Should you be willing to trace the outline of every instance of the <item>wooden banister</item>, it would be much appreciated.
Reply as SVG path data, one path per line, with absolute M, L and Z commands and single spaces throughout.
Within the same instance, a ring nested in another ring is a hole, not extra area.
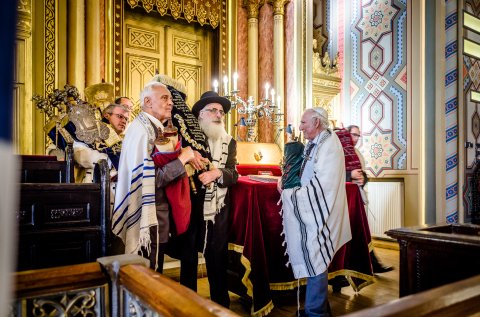
M 185 317 L 189 316 L 206 317 L 233 317 L 238 315 L 231 311 L 219 305 L 200 296 L 191 290 L 170 279 L 143 266 L 139 265 L 128 265 L 121 268 L 119 274 L 119 282 L 120 286 L 125 288 L 131 293 L 138 297 L 141 301 L 163 316 L 170 317 Z
M 480 312 L 480 275 L 416 294 L 407 296 L 383 305 L 359 311 L 345 316 L 352 317 L 369 317 L 374 316 L 397 317 L 423 317 L 472 316 L 478 316 Z
M 67 266 L 43 269 L 24 271 L 14 273 L 15 289 L 15 294 L 16 298 L 31 297 L 51 293 L 64 292 L 84 288 L 104 285 L 108 283 L 108 279 L 102 271 L 100 263 L 90 263 Z

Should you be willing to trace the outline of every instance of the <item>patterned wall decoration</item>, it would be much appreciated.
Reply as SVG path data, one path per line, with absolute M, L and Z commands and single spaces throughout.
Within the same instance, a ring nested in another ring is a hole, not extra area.
M 145 10 L 149 13 L 155 8 L 162 16 L 169 14 L 175 19 L 184 18 L 188 23 L 197 22 L 202 25 L 209 24 L 215 29 L 220 23 L 222 8 L 222 1 L 220 0 L 201 1 L 195 0 L 158 0 L 154 1 L 150 0 L 127 0 L 127 3 L 133 8 L 142 5 Z
M 54 90 L 56 82 L 55 81 L 55 52 L 56 48 L 55 37 L 56 39 L 55 33 L 56 29 L 55 22 L 55 16 L 56 0 L 46 0 L 44 8 L 45 8 L 45 92 L 44 90 L 45 95 L 49 94 Z
M 351 78 L 350 82 L 351 110 L 351 122 L 360 125 L 363 138 L 360 150 L 365 158 L 366 166 L 376 177 L 386 170 L 401 170 L 406 169 L 407 144 L 406 123 L 406 51 L 406 31 L 407 19 L 406 0 L 352 0 L 352 22 L 350 33 L 352 50 L 351 57 Z
M 464 222 L 470 222 L 472 219 L 472 212 L 474 208 L 479 208 L 478 203 L 478 192 L 475 192 L 471 189 L 478 188 L 478 184 L 475 184 L 476 178 L 474 174 L 480 167 L 475 158 L 475 145 L 480 143 L 480 104 L 471 100 L 471 91 L 480 91 L 480 60 L 472 56 L 467 55 L 463 53 L 462 83 L 465 114 L 465 126 L 464 130 L 466 142 L 471 142 L 472 146 L 466 148 L 465 153 L 466 160 L 465 165 L 465 186 L 463 194 L 464 204 Z M 464 11 L 475 17 L 480 17 L 480 0 L 465 0 L 464 5 Z M 479 43 L 480 42 L 479 35 L 471 30 L 469 30 L 463 27 L 463 38 Z M 457 98 L 453 99 L 446 107 L 446 113 L 449 114 L 449 109 L 457 118 Z M 452 222 L 458 221 L 458 212 L 447 216 L 447 221 Z M 457 8 L 455 8 L 450 15 L 456 24 L 457 22 Z M 450 134 L 454 134 L 447 131 L 447 145 Z M 447 1 L 447 11 L 450 2 L 457 2 L 453 0 Z M 457 163 L 455 160 L 455 172 L 457 169 Z M 452 50 L 454 49 L 447 49 L 446 54 Z M 455 6 L 455 4 L 450 4 L 451 8 Z M 448 176 L 448 163 L 447 165 L 447 178 Z M 455 127 L 455 139 L 456 137 L 456 125 Z
M 446 192 L 446 221 L 450 223 L 458 222 L 458 135 L 457 104 L 458 74 L 457 51 L 457 0 L 447 0 L 445 3 L 445 59 L 446 63 L 445 72 L 445 125 L 446 129 L 445 133 L 446 139 L 446 178 L 445 182 L 446 186 L 445 190 Z

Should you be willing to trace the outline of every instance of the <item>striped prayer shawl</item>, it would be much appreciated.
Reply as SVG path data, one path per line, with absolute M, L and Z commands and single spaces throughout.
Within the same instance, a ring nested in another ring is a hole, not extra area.
M 155 166 L 150 154 L 152 150 L 155 133 L 151 123 L 148 117 L 145 113 L 141 112 L 134 120 L 131 124 L 124 139 L 118 174 L 118 181 L 116 190 L 114 210 L 112 216 L 112 229 L 113 233 L 121 238 L 125 245 L 125 253 L 137 253 L 142 246 L 150 253 L 150 235 L 149 228 L 153 226 L 159 226 L 156 215 L 155 196 Z
M 284 231 L 290 263 L 295 277 L 299 278 L 316 276 L 326 271 L 335 254 L 341 246 L 351 239 L 351 236 L 345 186 L 345 168 L 343 158 L 343 149 L 337 137 L 333 134 L 320 146 L 312 156 L 311 161 L 314 165 L 313 174 L 310 179 L 301 186 L 282 190 L 282 211 Z
M 227 193 L 228 188 L 222 188 L 217 186 L 217 182 L 213 182 L 213 184 L 209 187 L 207 187 L 205 195 L 204 204 L 204 221 L 214 221 L 215 216 L 222 209 L 225 204 L 224 200 Z M 210 149 L 212 156 L 212 164 L 217 168 L 224 168 L 228 158 L 228 147 L 232 138 L 232 136 L 225 134 L 217 140 L 213 141 L 209 139 L 208 141 Z

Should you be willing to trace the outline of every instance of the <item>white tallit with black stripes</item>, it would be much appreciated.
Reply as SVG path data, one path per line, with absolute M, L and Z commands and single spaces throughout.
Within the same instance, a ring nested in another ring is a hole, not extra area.
M 302 186 L 283 190 L 282 195 L 283 208 L 282 206 L 284 232 L 287 245 L 287 250 L 295 278 L 313 277 L 326 271 L 336 252 L 340 247 L 351 239 L 351 235 L 345 186 L 345 169 L 343 148 L 336 134 L 326 130 L 314 139 L 315 146 L 308 157 L 302 177 Z
M 211 186 L 207 187 L 204 202 L 204 221 L 214 221 L 215 215 L 220 212 L 225 204 L 225 198 L 228 188 L 226 187 L 222 188 L 217 186 L 217 182 L 213 182 Z M 208 139 L 208 141 L 212 158 L 212 164 L 217 168 L 224 168 L 228 158 L 228 149 L 232 136 L 226 133 L 222 135 L 222 136 L 215 140 Z

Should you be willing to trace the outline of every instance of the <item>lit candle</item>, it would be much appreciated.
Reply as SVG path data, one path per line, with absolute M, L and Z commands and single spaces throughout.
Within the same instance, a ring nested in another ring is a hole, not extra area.
M 281 97 L 279 94 L 277 97 L 278 113 L 282 112 L 281 111 Z
M 264 99 L 267 100 L 268 100 L 269 94 L 269 90 L 270 86 L 268 82 L 265 84 L 265 92 Z
M 238 76 L 237 72 L 234 72 L 233 75 L 233 91 L 237 91 L 237 84 Z
M 249 96 L 248 101 L 249 104 L 253 103 L 253 96 Z
M 218 93 L 218 80 L 215 79 L 213 82 L 213 88 L 214 92 Z
M 272 88 L 270 92 L 271 92 L 271 99 L 272 105 L 275 105 L 275 90 Z
M 223 81 L 224 91 L 224 95 L 227 96 L 229 95 L 228 88 L 228 77 L 226 76 L 224 76 Z

